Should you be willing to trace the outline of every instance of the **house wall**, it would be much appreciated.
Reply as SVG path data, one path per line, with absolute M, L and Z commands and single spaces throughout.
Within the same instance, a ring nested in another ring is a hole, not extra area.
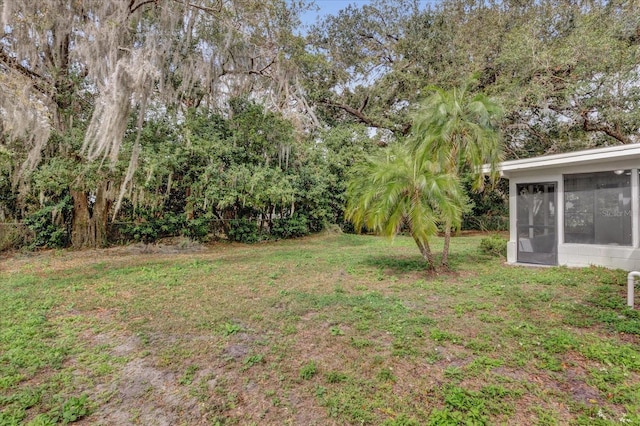
M 640 199 L 638 169 L 640 168 L 640 159 L 611 161 L 604 159 L 586 164 L 575 165 L 543 167 L 521 171 L 510 171 L 508 175 L 510 182 L 509 208 L 510 212 L 510 239 L 507 245 L 507 259 L 509 263 L 517 263 L 517 215 L 516 204 L 518 195 L 515 187 L 519 184 L 555 182 L 557 198 L 557 218 L 558 264 L 573 267 L 597 265 L 628 270 L 640 270 Z M 564 182 L 563 175 L 572 174 L 611 171 L 622 169 L 632 169 L 631 181 L 632 213 L 632 246 L 583 244 L 569 244 L 564 242 Z

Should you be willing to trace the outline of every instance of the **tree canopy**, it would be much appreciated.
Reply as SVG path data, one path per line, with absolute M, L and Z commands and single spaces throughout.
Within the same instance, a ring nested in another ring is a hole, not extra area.
M 345 214 L 355 225 L 357 229 L 365 228 L 392 237 L 404 230 L 413 238 L 427 264 L 428 270 L 435 270 L 436 264 L 428 240 L 438 233 L 439 225 L 459 226 L 466 200 L 457 176 L 441 168 L 438 163 L 423 160 L 401 144 L 392 148 L 389 148 L 357 167 L 347 189 L 347 203 Z
M 444 171 L 453 175 L 459 182 L 465 173 L 470 179 L 474 191 L 483 190 L 485 177 L 481 170 L 484 164 L 490 165 L 492 182 L 497 179 L 497 164 L 503 157 L 502 141 L 497 128 L 502 112 L 501 107 L 481 93 L 469 96 L 467 84 L 460 88 L 454 88 L 449 91 L 438 88 L 430 88 L 430 94 L 420 105 L 416 112 L 413 125 L 411 142 L 413 155 L 421 162 L 436 162 Z M 448 255 L 453 223 L 449 214 L 443 218 L 445 239 L 441 264 L 446 267 L 448 263 Z
M 56 244 L 92 247 L 106 244 L 116 223 L 147 224 L 149 229 L 180 228 L 186 234 L 192 221 L 218 220 L 229 233 L 235 220 L 257 223 L 258 233 L 269 232 L 286 219 L 309 231 L 343 219 L 347 180 L 352 168 L 372 153 L 419 133 L 424 125 L 423 106 L 435 86 L 444 93 L 465 86 L 468 99 L 492 99 L 504 112 L 495 124 L 502 136 L 505 158 L 510 159 L 639 141 L 639 99 L 640 10 L 633 0 L 444 0 L 427 4 L 417 0 L 373 0 L 365 4 L 354 3 L 302 30 L 299 12 L 314 6 L 312 1 L 250 0 L 13 1 L 0 0 L 2 28 L 0 36 L 0 221 L 28 224 L 35 234 L 52 228 Z M 458 164 L 496 161 L 496 152 L 467 163 L 470 157 L 458 158 Z M 179 219 L 171 226 L 159 220 L 170 211 Z M 438 155 L 456 156 L 444 149 Z
M 424 87 L 436 86 L 446 89 L 463 86 L 473 76 L 479 83 L 476 90 L 498 100 L 505 108 L 505 120 L 502 125 L 508 157 L 517 158 L 597 146 L 638 141 L 638 56 L 640 47 L 639 26 L 640 12 L 635 1 L 623 0 L 601 1 L 560 1 L 556 0 L 528 1 L 444 0 L 422 10 L 417 2 L 395 2 L 376 0 L 366 6 L 348 8 L 318 24 L 310 38 L 319 66 L 330 79 L 321 90 L 317 88 L 310 92 L 331 117 L 354 120 L 399 134 L 408 134 L 412 122 L 407 118 L 412 105 L 425 96 Z M 311 82 L 317 85 L 324 81 L 316 79 Z

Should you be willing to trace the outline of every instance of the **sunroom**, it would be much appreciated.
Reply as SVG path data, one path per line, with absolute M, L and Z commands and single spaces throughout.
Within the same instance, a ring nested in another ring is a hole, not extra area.
M 550 265 L 583 266 L 596 265 L 627 270 L 640 270 L 640 193 L 639 180 L 640 158 L 640 144 L 632 144 L 503 162 L 499 166 L 500 175 L 509 180 L 510 237 L 507 248 L 508 263 Z

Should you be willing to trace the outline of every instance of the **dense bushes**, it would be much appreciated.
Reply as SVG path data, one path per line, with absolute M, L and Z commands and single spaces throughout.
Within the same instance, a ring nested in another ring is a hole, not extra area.
M 492 235 L 482 239 L 480 243 L 480 250 L 485 253 L 494 256 L 499 256 L 506 257 L 507 253 L 507 240 L 499 235 Z
M 241 219 L 230 220 L 228 225 L 227 236 L 229 240 L 244 243 L 254 243 L 260 240 L 260 236 L 258 230 L 258 224 L 254 221 L 249 221 Z
M 8 222 L 4 233 L 0 237 L 0 250 L 19 247 L 40 248 L 68 247 L 72 241 L 73 207 L 70 190 L 77 190 L 77 175 L 85 179 L 80 189 L 85 192 L 90 216 L 95 206 L 110 206 L 108 213 L 103 215 L 110 243 L 144 242 L 153 243 L 165 237 L 180 236 L 203 242 L 213 238 L 225 237 L 232 241 L 251 243 L 269 239 L 294 238 L 321 231 L 328 224 L 336 224 L 346 232 L 354 232 L 353 226 L 344 220 L 345 186 L 353 167 L 377 149 L 364 125 L 342 124 L 306 135 L 295 133 L 292 123 L 282 116 L 246 99 L 235 99 L 229 104 L 233 114 L 191 110 L 179 120 L 166 114 L 145 124 L 140 134 L 139 166 L 123 193 L 122 180 L 127 168 L 127 160 L 109 170 L 77 164 L 69 159 L 44 159 L 32 176 L 31 190 L 19 204 L 9 178 L 0 166 L 0 220 Z M 474 209 L 465 220 L 468 229 L 502 229 L 480 217 L 490 217 L 492 206 L 502 200 L 477 197 L 473 200 Z M 81 144 L 81 138 L 57 135 L 51 142 L 54 146 Z M 138 136 L 131 131 L 122 150 L 132 150 Z M 104 188 L 102 203 L 95 202 L 99 194 L 95 187 Z M 118 192 L 125 195 L 119 204 L 116 199 Z M 112 209 L 120 204 L 117 213 Z
M 65 247 L 69 244 L 70 238 L 70 234 L 69 230 L 71 221 L 71 213 L 73 204 L 70 195 L 66 194 L 59 202 L 53 204 L 49 204 L 29 215 L 24 220 L 24 225 L 33 233 L 33 238 L 29 241 L 28 246 L 30 249 L 41 248 L 58 248 Z
M 272 239 L 282 239 L 300 237 L 310 233 L 306 217 L 297 214 L 291 217 L 275 219 L 270 223 L 263 223 L 261 227 L 259 222 L 253 219 L 240 219 L 222 220 L 214 218 L 209 215 L 205 215 L 187 221 L 184 214 L 170 214 L 154 217 L 147 217 L 142 221 L 121 224 L 117 232 L 113 233 L 112 239 L 117 239 L 124 242 L 129 241 L 142 242 L 147 244 L 155 242 L 163 238 L 178 236 L 186 237 L 199 242 L 206 242 L 213 237 L 217 238 L 223 236 L 232 242 L 251 243 Z
M 463 177 L 463 184 L 466 188 L 470 203 L 469 210 L 463 214 L 462 229 L 467 230 L 492 231 L 503 231 L 508 230 L 509 222 L 508 218 L 509 214 L 507 201 L 508 199 L 508 181 L 502 180 L 489 189 L 489 181 L 485 191 L 478 193 L 471 190 L 471 179 L 468 175 Z
M 276 238 L 292 238 L 304 236 L 309 233 L 306 217 L 301 215 L 294 215 L 290 217 L 279 219 L 274 219 L 272 223 L 270 235 Z

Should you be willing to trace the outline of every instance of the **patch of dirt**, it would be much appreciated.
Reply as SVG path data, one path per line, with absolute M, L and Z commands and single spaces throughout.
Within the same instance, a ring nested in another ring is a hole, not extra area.
M 148 335 L 144 344 L 138 336 L 109 331 L 104 333 L 84 336 L 90 345 L 103 345 L 109 347 L 109 352 L 113 355 L 130 359 L 106 382 L 86 390 L 91 400 L 96 402 L 97 410 L 77 423 L 81 425 L 195 425 L 208 425 L 227 420 L 235 424 L 252 424 L 335 425 L 335 421 L 327 417 L 326 409 L 318 404 L 313 392 L 297 386 L 287 389 L 280 388 L 278 379 L 267 365 L 270 357 L 263 344 L 264 336 L 244 332 L 225 337 L 226 343 L 208 352 L 200 352 L 196 358 L 184 359 L 182 365 L 161 366 L 162 359 L 157 357 L 165 348 L 182 347 L 186 338 L 191 344 L 199 342 L 209 347 L 210 335 L 177 335 L 154 333 Z M 189 384 L 180 383 L 185 365 L 194 365 L 199 367 Z M 253 354 L 261 354 L 266 359 L 255 364 L 247 364 L 244 359 Z M 146 348 L 146 357 L 141 355 Z
M 83 421 L 83 424 L 120 425 L 137 423 L 137 424 L 165 426 L 180 424 L 188 424 L 192 425 L 207 424 L 200 410 L 196 399 L 190 396 L 185 388 L 179 386 L 177 377 L 173 373 L 160 370 L 152 366 L 147 360 L 137 358 L 126 364 L 122 371 L 120 380 L 109 389 L 112 396 L 106 403 L 100 405 L 97 411 Z
M 189 394 L 189 388 L 179 384 L 179 377 L 173 372 L 162 370 L 154 365 L 154 358 L 150 356 L 142 358 L 138 357 L 142 348 L 140 337 L 133 335 L 123 335 L 116 332 L 109 332 L 85 336 L 87 342 L 92 345 L 103 345 L 110 346 L 110 354 L 120 357 L 131 357 L 130 361 L 111 377 L 109 382 L 99 383 L 94 388 L 85 390 L 92 401 L 97 402 L 98 409 L 76 424 L 83 425 L 129 425 L 133 424 L 167 426 L 182 424 L 197 425 L 208 424 L 195 398 Z
M 237 361 L 242 359 L 250 353 L 250 347 L 244 344 L 233 344 L 228 346 L 227 346 L 223 352 L 223 356 L 232 358 Z
M 136 336 L 132 335 L 125 339 L 125 341 L 120 344 L 112 349 L 112 353 L 117 356 L 124 356 L 128 355 L 132 353 L 138 349 L 140 345 L 140 338 Z
M 567 384 L 567 386 L 563 386 L 564 390 L 572 395 L 573 399 L 579 402 L 586 404 L 602 404 L 602 399 L 599 391 L 587 385 L 583 382 L 577 381 L 572 381 Z
M 517 381 L 524 382 L 528 382 L 531 376 L 526 372 L 524 370 L 504 367 L 497 367 L 491 370 L 493 373 L 500 376 Z

